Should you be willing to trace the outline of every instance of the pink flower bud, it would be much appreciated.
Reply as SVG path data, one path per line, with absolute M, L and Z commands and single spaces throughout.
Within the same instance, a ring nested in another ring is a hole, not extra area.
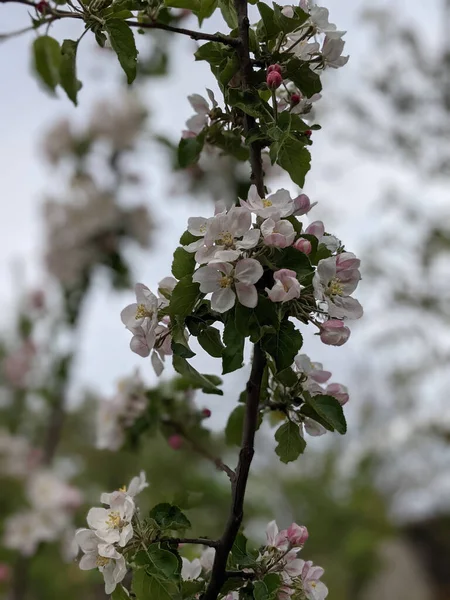
M 326 390 L 326 394 L 330 395 L 337 399 L 342 407 L 348 402 L 349 398 L 348 390 L 344 385 L 337 383 L 332 383 L 327 386 Z
M 312 246 L 310 241 L 304 238 L 299 238 L 293 245 L 297 250 L 307 255 L 309 255 L 310 254 L 312 250 Z
M 352 269 L 358 269 L 360 266 L 360 260 L 355 257 L 355 255 L 349 252 L 342 252 L 336 256 L 336 273 Z
M 310 138 L 312 135 L 312 130 L 306 130 L 304 133 L 306 137 Z
M 210 418 L 212 413 L 211 414 L 211 410 L 207 408 L 204 408 L 201 413 L 204 419 L 205 418 Z
M 47 10 L 49 7 L 48 1 L 42 0 L 36 4 L 36 9 L 39 13 L 44 14 L 46 14 Z
M 280 65 L 278 64 L 271 64 L 267 69 L 267 73 L 277 72 L 277 73 L 281 74 L 282 70 Z
M 266 82 L 269 89 L 274 90 L 275 90 L 281 85 L 283 80 L 281 74 L 277 71 L 273 71 L 269 73 L 268 73 L 266 78 Z
M 297 105 L 301 101 L 301 97 L 300 94 L 295 93 L 293 94 L 292 94 L 290 99 L 292 107 L 293 106 Z
M 183 439 L 180 435 L 174 434 L 175 435 L 171 435 L 168 439 L 168 443 L 171 448 L 175 450 L 179 450 L 183 445 Z
M 309 197 L 305 194 L 301 194 L 294 199 L 294 215 L 299 216 L 303 215 L 309 212 L 312 206 Z
M 306 234 L 313 235 L 319 240 L 323 237 L 325 232 L 325 228 L 323 222 L 321 221 L 315 221 L 308 226 L 305 231 Z
M 308 529 L 304 526 L 297 525 L 296 523 L 292 523 L 287 530 L 287 538 L 291 545 L 295 547 L 303 546 L 306 542 L 309 536 Z
M 0 563 L 0 583 L 5 583 L 9 581 L 10 579 L 11 574 L 11 570 L 9 566 L 5 563 Z
M 343 321 L 336 319 L 331 319 L 322 324 L 322 329 L 320 335 L 321 340 L 324 344 L 328 345 L 339 346 L 343 345 L 348 340 L 350 336 L 350 332 L 349 328 L 345 326 Z

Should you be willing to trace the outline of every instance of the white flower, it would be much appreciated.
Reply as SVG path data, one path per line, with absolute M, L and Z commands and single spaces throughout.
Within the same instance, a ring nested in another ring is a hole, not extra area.
M 133 528 L 131 522 L 135 509 L 135 505 L 132 497 L 120 491 L 111 494 L 109 499 L 110 509 L 95 507 L 90 509 L 87 516 L 87 521 L 89 526 L 101 540 L 108 544 L 118 543 L 122 548 L 126 545 L 133 535 Z
M 146 480 L 146 475 L 144 471 L 141 471 L 139 475 L 132 478 L 126 491 L 130 497 L 134 497 L 140 493 L 149 486 L 148 482 Z
M 175 278 L 171 276 L 167 276 L 161 280 L 158 284 L 158 291 L 160 298 L 166 298 L 171 295 L 172 292 L 178 282 Z
M 232 308 L 235 304 L 236 294 L 240 303 L 246 307 L 253 308 L 257 305 L 258 299 L 257 291 L 254 284 L 263 276 L 263 269 L 260 263 L 254 259 L 243 259 L 238 262 L 235 267 L 228 263 L 212 263 L 207 266 L 199 268 L 194 274 L 193 281 L 200 283 L 200 289 L 203 293 L 207 294 L 212 292 L 211 303 L 211 309 L 221 313 L 225 312 Z
M 197 558 L 192 561 L 190 561 L 184 557 L 182 557 L 182 565 L 181 576 L 184 581 L 194 580 L 198 578 L 201 572 L 202 568 L 201 564 L 199 559 Z
M 121 311 L 121 320 L 133 335 L 130 345 L 131 350 L 143 357 L 148 356 L 156 341 L 156 335 L 155 330 L 158 324 L 158 309 L 161 304 L 161 299 L 159 299 L 144 285 L 139 283 L 135 285 L 136 298 L 137 302 L 127 306 Z
M 4 547 L 18 551 L 25 556 L 32 556 L 35 552 L 39 544 L 43 541 L 53 541 L 57 536 L 62 527 L 68 524 L 67 518 L 65 514 L 56 511 L 51 515 L 45 515 L 34 510 L 30 510 L 17 513 L 9 517 L 5 521 L 5 530 L 3 539 Z
M 296 233 L 292 223 L 285 219 L 277 220 L 277 221 L 272 218 L 268 218 L 261 225 L 261 232 L 263 236 L 264 245 L 282 248 L 284 248 L 291 245 L 295 239 Z
M 360 279 L 360 274 L 358 268 L 340 269 L 339 255 L 319 261 L 316 272 L 313 279 L 313 283 L 316 299 L 320 302 L 326 302 L 328 306 L 328 313 L 334 319 L 357 319 L 361 317 L 363 313 L 362 305 L 355 299 L 349 296 L 356 288 Z
M 33 472 L 27 483 L 27 495 L 29 500 L 33 507 L 40 511 L 51 511 L 54 509 L 70 510 L 78 508 L 82 502 L 82 493 L 76 488 L 69 485 L 56 475 L 56 473 L 48 469 L 41 469 Z
M 256 186 L 252 185 L 249 190 L 247 201 L 241 200 L 240 201 L 241 206 L 246 208 L 260 217 L 266 219 L 271 217 L 279 219 L 282 217 L 286 217 L 292 214 L 294 210 L 293 201 L 288 191 L 284 189 L 281 189 L 266 198 L 261 198 L 257 191 Z
M 208 123 L 211 109 L 207 101 L 199 94 L 194 94 L 187 97 L 196 114 L 188 119 L 186 123 L 189 132 L 196 134 L 199 134 Z M 207 90 L 213 108 L 217 108 L 217 103 L 214 98 L 214 94 L 211 90 Z
M 331 38 L 340 38 L 347 32 L 343 31 L 337 31 L 337 28 L 335 24 L 329 22 L 329 12 L 327 8 L 323 7 L 316 6 L 312 6 L 310 10 L 310 17 L 309 21 L 314 28 L 317 33 L 323 33 L 327 34 Z
M 303 354 L 300 354 L 295 357 L 295 365 L 300 372 L 305 374 L 312 380 L 317 383 L 322 384 L 329 380 L 332 374 L 330 372 L 323 370 L 323 365 L 320 363 L 313 363 L 307 355 Z
M 206 572 L 210 572 L 212 569 L 215 558 L 216 551 L 215 548 L 209 547 L 203 552 L 203 553 L 200 558 L 200 562 L 202 567 Z
M 304 418 L 304 427 L 307 434 L 313 437 L 324 435 L 327 431 L 323 426 L 312 419 L 308 418 Z
M 302 564 L 302 571 L 301 576 L 304 590 L 307 600 L 324 600 L 328 594 L 328 590 L 324 583 L 320 581 L 320 579 L 324 572 L 323 568 L 313 565 L 312 561 L 306 561 L 301 560 Z
M 76 534 L 76 540 L 84 554 L 79 563 L 79 568 L 83 570 L 89 570 L 97 567 L 103 575 L 105 582 L 105 591 L 108 595 L 112 593 L 116 587 L 124 578 L 127 571 L 125 559 L 111 544 L 102 543 L 95 534 L 94 532 L 88 529 L 79 529 Z
M 324 65 L 325 67 L 338 68 L 343 66 L 349 61 L 349 56 L 341 56 L 345 45 L 345 42 L 340 38 L 330 37 L 328 34 L 325 38 L 322 48 L 322 54 Z
M 276 548 L 279 550 L 287 550 L 289 546 L 286 530 L 279 531 L 276 521 L 272 521 L 267 525 L 266 532 L 267 545 L 271 547 Z
M 266 291 L 269 298 L 272 302 L 279 302 L 283 303 L 300 297 L 302 287 L 297 279 L 296 272 L 288 269 L 282 269 L 275 272 L 273 275 L 275 283 L 271 289 L 265 288 Z

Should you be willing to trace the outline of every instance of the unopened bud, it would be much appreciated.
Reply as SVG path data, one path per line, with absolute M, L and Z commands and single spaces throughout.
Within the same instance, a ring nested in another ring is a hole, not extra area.
M 266 79 L 267 86 L 272 90 L 276 90 L 282 83 L 283 80 L 281 74 L 277 71 L 273 71 L 269 73 L 268 72 Z
M 320 335 L 321 340 L 325 345 L 339 346 L 343 345 L 349 338 L 351 333 L 348 327 L 345 326 L 342 320 L 335 319 L 331 319 L 322 324 L 322 329 Z
M 312 246 L 310 241 L 304 238 L 299 238 L 293 245 L 294 248 L 303 253 L 307 255 L 309 255 L 310 254 L 312 250 Z
M 179 450 L 183 445 L 183 438 L 179 435 L 176 434 L 171 436 L 168 439 L 168 443 L 171 448 L 175 450 Z
M 324 235 L 325 231 L 325 229 L 324 225 L 322 221 L 314 221 L 306 228 L 305 233 L 310 235 L 314 235 L 318 240 L 321 240 Z
M 306 137 L 310 138 L 312 135 L 312 130 L 306 130 L 304 133 Z
M 295 93 L 291 95 L 290 102 L 291 100 L 291 105 L 295 106 L 295 105 L 299 104 L 301 100 L 301 96 L 298 94 Z
M 349 399 L 349 395 L 348 390 L 344 385 L 337 383 L 332 383 L 327 386 L 326 391 L 325 389 L 326 394 L 330 395 L 337 399 L 342 407 L 347 403 Z
M 278 64 L 271 64 L 267 69 L 267 73 L 277 72 L 277 73 L 281 74 L 282 70 L 280 65 Z
M 211 414 L 211 410 L 207 408 L 204 408 L 201 413 L 204 419 L 205 418 L 210 418 L 212 413 Z
M 48 10 L 49 6 L 48 2 L 45 0 L 40 0 L 36 5 L 36 9 L 39 13 L 44 14 L 46 14 L 47 10 Z
M 305 194 L 301 194 L 294 199 L 294 216 L 300 216 L 308 213 L 312 206 L 309 197 Z

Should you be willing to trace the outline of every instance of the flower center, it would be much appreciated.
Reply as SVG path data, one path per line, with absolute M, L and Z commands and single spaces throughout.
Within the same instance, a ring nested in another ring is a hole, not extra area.
M 121 489 L 120 487 L 118 491 L 121 492 L 122 492 L 126 493 L 127 489 L 127 486 L 125 485 L 121 487 Z
M 135 320 L 148 317 L 151 318 L 153 314 L 152 312 L 148 310 L 144 304 L 139 304 L 136 310 Z
M 224 246 L 229 247 L 233 246 L 234 242 L 234 238 L 232 234 L 227 231 L 222 233 L 221 237 L 219 239 L 219 243 Z
M 219 280 L 219 284 L 221 288 L 230 288 L 233 282 L 233 278 L 229 276 L 224 276 Z
M 110 558 L 105 557 L 101 556 L 97 556 L 96 562 L 96 566 L 99 567 L 103 567 L 107 565 L 110 562 Z
M 270 207 L 272 206 L 272 202 L 268 199 L 264 199 L 263 202 L 263 206 L 266 207 Z
M 110 528 L 114 529 L 117 529 L 121 527 L 122 523 L 122 521 L 119 513 L 114 511 L 110 513 L 107 520 L 106 519 L 106 523 Z
M 315 581 L 311 581 L 310 584 L 310 585 L 312 588 L 316 588 L 317 584 Z
M 205 233 L 207 228 L 205 223 L 203 224 L 199 227 L 199 230 L 202 234 Z
M 341 296 L 343 293 L 343 287 L 339 279 L 337 278 L 333 278 L 330 282 L 328 291 L 329 295 L 336 295 Z

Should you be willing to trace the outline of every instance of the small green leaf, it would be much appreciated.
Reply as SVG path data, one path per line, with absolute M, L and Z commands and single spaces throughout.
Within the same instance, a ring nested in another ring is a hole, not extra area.
M 274 598 L 277 594 L 278 591 L 282 584 L 281 578 L 279 574 L 275 573 L 268 573 L 263 580 L 268 590 L 269 596 L 270 598 Z
M 291 367 L 289 367 L 280 372 L 276 375 L 276 379 L 281 382 L 284 386 L 288 387 L 292 387 L 296 385 L 299 379 L 298 375 L 295 373 Z
M 173 353 L 180 356 L 184 358 L 191 358 L 196 355 L 189 346 L 187 339 L 184 325 L 184 321 L 176 317 L 172 317 L 171 322 L 172 325 L 171 330 L 172 339 L 171 346 Z
M 219 6 L 223 17 L 228 26 L 232 30 L 238 27 L 238 20 L 236 10 L 232 0 L 219 0 Z
M 105 23 L 106 32 L 108 32 L 112 48 L 116 52 L 119 62 L 127 77 L 128 84 L 131 84 L 135 79 L 137 71 L 137 57 L 138 53 L 133 32 L 125 21 L 118 19 L 111 19 Z
M 278 443 L 275 451 L 282 462 L 287 463 L 296 460 L 299 455 L 303 453 L 306 447 L 306 442 L 300 434 L 299 426 L 291 421 L 289 421 L 283 425 L 275 432 L 275 439 Z
M 199 21 L 199 25 L 201 25 L 204 19 L 209 18 L 213 14 L 216 9 L 218 5 L 218 0 L 200 0 L 200 8 L 195 12 L 197 17 Z
M 114 591 L 111 596 L 111 600 L 130 600 L 130 597 L 127 591 L 123 586 L 119 584 Z
M 198 136 L 191 138 L 182 138 L 179 143 L 178 150 L 178 163 L 181 168 L 186 168 L 196 163 L 197 163 L 204 145 L 204 136 Z
M 199 284 L 192 281 L 192 275 L 186 275 L 179 280 L 172 292 L 169 308 L 170 314 L 174 317 L 178 317 L 183 318 L 190 315 L 200 294 L 199 289 Z
M 285 320 L 280 325 L 279 329 L 276 333 L 265 335 L 262 339 L 262 346 L 265 351 L 273 357 L 278 371 L 282 371 L 292 365 L 295 357 L 302 346 L 303 340 L 301 333 L 295 327 L 291 321 Z
M 284 74 L 286 78 L 291 80 L 308 99 L 315 94 L 320 93 L 322 89 L 321 81 L 319 75 L 311 70 L 308 63 L 304 62 L 297 58 L 292 58 L 286 65 Z
M 225 326 L 223 336 L 223 340 L 226 347 L 223 351 L 222 358 L 223 374 L 229 373 L 241 368 L 243 361 L 243 355 L 245 338 L 236 328 L 234 311 L 230 311 Z
M 280 32 L 280 28 L 278 24 L 275 23 L 274 10 L 267 5 L 263 2 L 258 2 L 257 7 L 261 16 L 262 20 L 263 28 L 258 26 L 258 34 L 261 39 L 270 40 L 275 39 Z
M 198 340 L 203 349 L 209 354 L 213 357 L 217 358 L 221 358 L 224 348 L 221 338 L 219 330 L 213 327 L 208 326 L 200 332 L 198 336 Z
M 167 550 L 161 549 L 158 544 L 152 544 L 146 548 L 146 554 L 148 558 L 148 572 L 153 574 L 157 577 L 162 577 L 171 580 L 177 580 L 179 577 L 179 563 L 175 554 Z M 181 516 L 183 521 L 189 523 L 189 526 L 179 527 L 166 527 L 165 529 L 173 530 L 174 529 L 185 529 L 190 526 L 190 523 L 181 511 L 176 507 L 171 507 L 178 510 L 178 524 Z
M 186 230 L 181 236 L 179 242 L 182 246 L 185 246 L 199 239 L 199 238 L 195 236 L 188 231 Z
M 187 9 L 191 10 L 196 12 L 200 10 L 201 6 L 200 0 L 165 0 L 164 4 L 169 7 Z
M 274 20 L 279 30 L 286 34 L 290 33 L 302 26 L 309 17 L 308 13 L 307 13 L 298 7 L 292 7 L 294 11 L 294 15 L 292 18 L 285 16 L 282 12 L 283 7 L 278 5 L 274 3 Z
M 288 172 L 293 182 L 302 187 L 304 186 L 306 175 L 310 169 L 311 156 L 309 152 L 302 142 L 290 136 L 278 149 L 276 161 L 280 166 Z
M 202 45 L 195 53 L 196 60 L 203 60 L 207 61 L 210 65 L 215 66 L 219 66 L 229 55 L 229 50 L 222 44 L 218 42 L 208 42 Z
M 313 408 L 320 417 L 341 434 L 345 434 L 347 431 L 347 425 L 342 406 L 340 404 L 337 399 L 332 396 L 326 395 L 316 395 L 307 397 L 307 404 Z
M 138 569 L 133 574 L 132 588 L 137 600 L 177 600 L 180 596 L 178 588 L 174 582 L 162 579 L 153 575 L 148 574 L 145 569 Z
M 181 356 L 175 355 L 173 357 L 173 366 L 176 371 L 187 379 L 192 387 L 201 389 L 206 393 L 221 395 L 223 395 L 223 391 L 217 387 L 218 377 L 216 380 L 215 376 L 203 375 L 201 374 Z
M 162 530 L 183 530 L 191 528 L 191 523 L 181 510 L 177 506 L 166 503 L 160 503 L 153 508 L 149 513 L 149 517 L 153 519 Z
M 246 409 L 245 405 L 239 404 L 231 413 L 228 420 L 225 431 L 225 436 L 227 445 L 232 446 L 234 445 L 240 447 L 242 441 L 243 427 Z M 263 420 L 263 415 L 259 412 L 258 416 L 257 427 L 258 430 Z M 244 392 L 245 396 L 246 392 Z
M 257 581 L 254 583 L 254 587 L 253 594 L 254 600 L 268 600 L 269 594 L 268 589 L 266 585 L 263 581 Z
M 54 92 L 60 78 L 60 73 L 61 51 L 58 41 L 49 36 L 41 36 L 36 39 L 33 44 L 34 63 L 35 69 L 41 80 L 50 91 Z
M 61 58 L 59 70 L 60 79 L 60 83 L 70 100 L 77 106 L 77 96 L 78 92 L 81 88 L 81 82 L 77 79 L 76 72 L 76 58 L 78 42 L 67 39 L 63 41 L 61 49 Z
M 188 275 L 192 275 L 194 271 L 196 262 L 195 260 L 194 253 L 187 252 L 184 248 L 178 247 L 174 253 L 172 265 L 172 273 L 176 279 L 180 279 L 179 280 Z
M 303 280 L 309 276 L 315 271 L 311 264 L 308 256 L 292 247 L 288 247 L 275 254 L 272 260 L 274 264 L 280 268 L 286 268 L 295 271 L 300 282 L 303 283 Z

